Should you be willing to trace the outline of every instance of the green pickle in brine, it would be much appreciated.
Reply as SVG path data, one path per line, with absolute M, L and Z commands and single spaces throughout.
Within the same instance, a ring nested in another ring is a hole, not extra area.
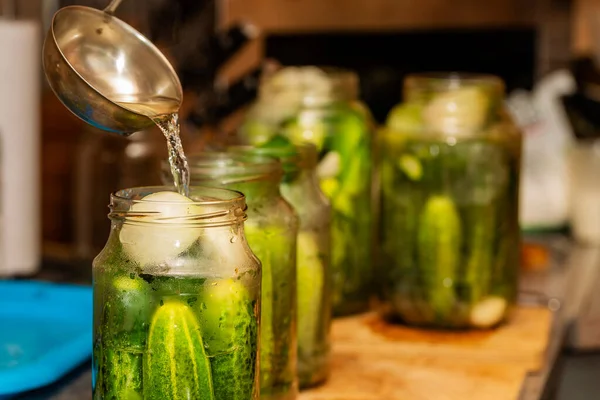
M 519 249 L 518 196 L 521 138 L 501 106 L 502 88 L 498 80 L 488 77 L 452 81 L 441 78 L 416 76 L 406 84 L 407 102 L 392 109 L 380 139 L 381 214 L 379 260 L 381 269 L 386 272 L 383 286 L 393 314 L 409 324 L 446 328 L 489 328 L 503 321 L 515 299 Z

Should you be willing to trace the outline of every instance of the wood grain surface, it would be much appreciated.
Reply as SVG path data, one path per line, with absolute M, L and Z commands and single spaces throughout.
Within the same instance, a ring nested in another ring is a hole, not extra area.
M 541 368 L 549 339 L 552 319 L 551 311 L 541 308 L 518 308 L 508 323 L 496 330 L 463 332 L 443 332 L 409 328 L 397 325 L 389 325 L 374 314 L 335 320 L 332 331 L 333 343 L 332 374 L 326 385 L 301 393 L 300 400 L 468 400 L 472 399 L 493 400 L 516 400 L 527 373 Z

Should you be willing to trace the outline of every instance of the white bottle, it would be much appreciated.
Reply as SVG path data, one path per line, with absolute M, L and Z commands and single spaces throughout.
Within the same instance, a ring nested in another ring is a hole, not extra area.
M 33 21 L 19 21 L 0 19 L 0 276 L 30 275 L 39 270 L 41 260 L 40 238 L 40 181 L 39 177 L 40 161 L 40 70 L 41 38 L 39 24 Z

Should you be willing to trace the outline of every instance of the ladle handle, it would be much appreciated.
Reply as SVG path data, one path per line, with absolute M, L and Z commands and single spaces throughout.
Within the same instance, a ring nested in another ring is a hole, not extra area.
M 119 6 L 122 1 L 123 0 L 112 0 L 111 2 L 104 10 L 105 13 L 112 15 L 114 14 L 116 10 Z

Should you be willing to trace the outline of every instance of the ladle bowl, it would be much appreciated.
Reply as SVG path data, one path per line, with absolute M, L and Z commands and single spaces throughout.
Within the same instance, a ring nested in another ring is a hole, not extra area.
M 164 114 L 174 113 L 179 110 L 183 96 L 181 84 L 174 69 L 163 54 L 146 38 L 132 27 L 112 15 L 121 0 L 115 0 L 104 10 L 80 6 L 64 7 L 55 13 L 50 30 L 45 39 L 43 51 L 43 62 L 45 74 L 52 89 L 64 105 L 77 116 L 97 128 L 126 136 L 154 125 L 151 119 Z

